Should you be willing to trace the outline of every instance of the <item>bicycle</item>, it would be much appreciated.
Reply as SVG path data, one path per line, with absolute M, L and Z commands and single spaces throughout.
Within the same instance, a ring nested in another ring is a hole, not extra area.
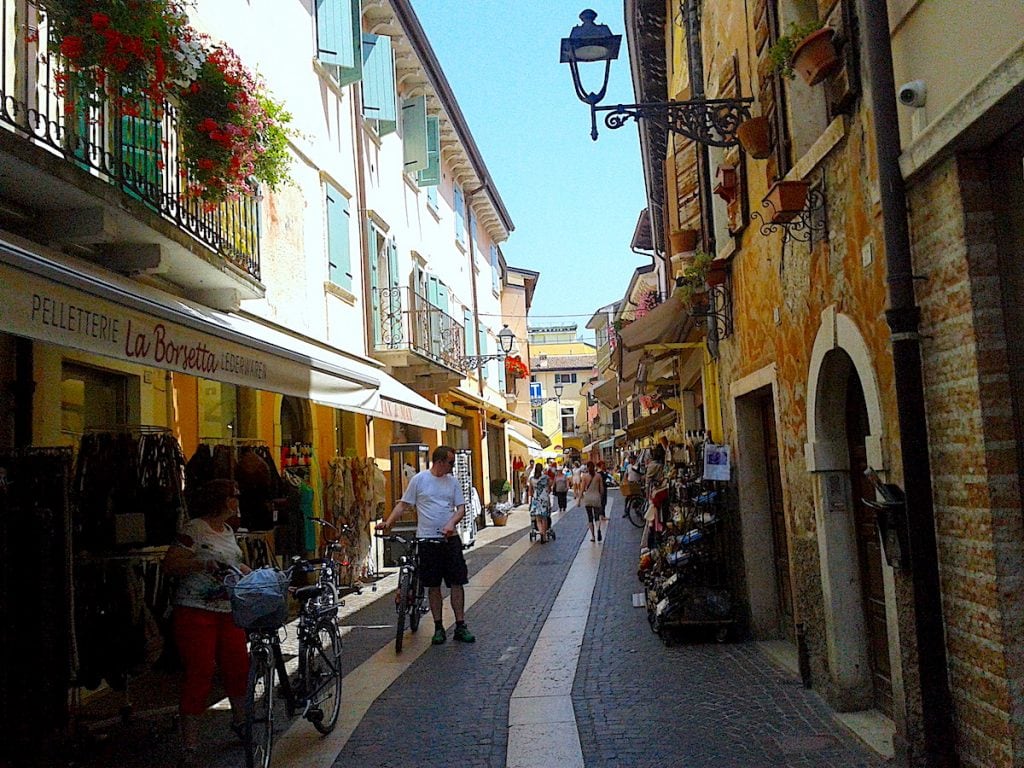
M 405 553 L 399 559 L 399 580 L 395 595 L 397 619 L 396 624 L 395 649 L 397 654 L 402 652 L 406 619 L 408 615 L 409 629 L 414 633 L 418 630 L 421 616 L 428 611 L 424 587 L 420 579 L 419 550 L 420 545 L 442 540 L 413 538 L 408 540 L 394 533 L 386 536 L 378 535 L 380 539 L 402 544 L 405 548 Z
M 338 567 L 333 555 L 339 544 L 332 540 L 326 545 L 324 558 L 307 560 L 293 558 L 293 566 L 285 572 L 289 580 L 295 571 L 318 570 L 317 584 L 297 588 L 294 593 L 301 606 L 297 626 L 298 652 L 298 670 L 294 687 L 286 670 L 278 627 L 253 627 L 248 630 L 250 649 L 250 669 L 246 700 L 246 718 L 242 732 L 247 768 L 269 768 L 273 749 L 274 727 L 274 676 L 276 672 L 280 690 L 285 700 L 287 715 L 292 718 L 298 710 L 322 734 L 329 734 L 336 725 L 340 711 L 342 686 L 341 640 L 336 619 L 340 605 L 337 595 Z M 319 521 L 332 528 L 339 529 L 325 521 Z
M 648 502 L 645 496 L 641 493 L 631 493 L 625 497 L 625 509 L 624 516 L 628 518 L 635 527 L 643 528 L 646 522 L 645 517 L 648 506 Z

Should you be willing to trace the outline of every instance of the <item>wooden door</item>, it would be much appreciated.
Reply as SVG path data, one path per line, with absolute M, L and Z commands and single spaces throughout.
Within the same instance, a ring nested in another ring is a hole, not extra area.
M 867 412 L 863 392 L 856 371 L 852 371 L 847 384 L 846 427 L 849 451 L 853 505 L 855 518 L 857 553 L 868 643 L 868 653 L 872 676 L 874 707 L 891 717 L 893 712 L 891 676 L 881 547 L 876 527 L 874 511 L 863 503 L 863 498 L 874 498 L 874 491 L 864 474 L 867 464 L 865 439 L 869 432 Z
M 784 639 L 795 640 L 792 590 L 789 563 L 788 534 L 784 512 L 778 444 L 773 403 L 770 394 L 759 399 L 759 410 L 762 427 L 763 447 L 769 508 L 772 529 L 773 563 L 777 596 L 780 633 Z

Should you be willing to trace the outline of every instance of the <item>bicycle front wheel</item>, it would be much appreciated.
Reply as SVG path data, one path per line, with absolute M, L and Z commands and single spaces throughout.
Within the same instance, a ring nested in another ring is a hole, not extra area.
M 422 612 L 422 606 L 424 595 L 424 589 L 417 571 L 411 581 L 409 596 L 409 606 L 410 604 L 409 622 L 410 630 L 415 633 L 418 629 Z
M 408 596 L 411 585 L 410 573 L 403 570 L 400 575 L 398 587 L 395 594 L 397 618 L 396 623 L 395 649 L 397 654 L 402 652 L 403 645 L 406 617 L 409 605 Z
M 269 768 L 271 758 L 273 738 L 273 714 L 274 670 L 269 647 L 263 647 L 253 654 L 251 659 L 246 702 L 246 716 L 244 732 L 245 740 L 246 764 L 247 768 Z
M 642 528 L 645 524 L 646 500 L 643 496 L 631 496 L 626 499 L 626 509 L 627 515 L 631 523 L 638 528 Z
M 336 622 L 332 619 L 325 619 L 317 624 L 314 637 L 304 650 L 305 656 L 305 689 L 309 698 L 308 718 L 320 733 L 328 735 L 335 727 L 340 711 L 342 688 L 342 645 Z

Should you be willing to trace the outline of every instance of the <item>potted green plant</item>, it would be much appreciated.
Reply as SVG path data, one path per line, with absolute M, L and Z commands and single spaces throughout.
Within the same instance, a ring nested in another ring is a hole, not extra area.
M 770 70 L 790 79 L 799 73 L 808 85 L 816 85 L 834 73 L 839 67 L 840 62 L 832 41 L 834 30 L 824 26 L 822 20 L 813 20 L 802 24 L 792 22 L 786 33 L 778 38 L 768 51 Z
M 504 501 L 511 490 L 511 486 L 505 478 L 496 478 L 491 480 L 490 485 L 491 496 L 497 500 Z
M 676 278 L 676 294 L 686 306 L 693 307 L 698 307 L 706 305 L 707 286 L 706 281 L 708 270 L 713 256 L 700 250 L 696 251 L 692 260 L 683 270 L 681 275 Z

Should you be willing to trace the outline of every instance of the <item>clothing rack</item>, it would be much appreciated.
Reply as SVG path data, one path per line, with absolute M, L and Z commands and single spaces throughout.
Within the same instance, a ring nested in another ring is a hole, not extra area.
M 138 435 L 161 434 L 172 434 L 172 429 L 168 427 L 156 425 L 136 424 L 112 424 L 86 428 L 84 434 L 121 434 Z
M 209 436 L 207 437 L 198 437 L 199 444 L 206 445 L 226 445 L 240 447 L 260 447 L 265 446 L 269 447 L 269 443 L 265 440 L 260 438 L 228 438 Z

